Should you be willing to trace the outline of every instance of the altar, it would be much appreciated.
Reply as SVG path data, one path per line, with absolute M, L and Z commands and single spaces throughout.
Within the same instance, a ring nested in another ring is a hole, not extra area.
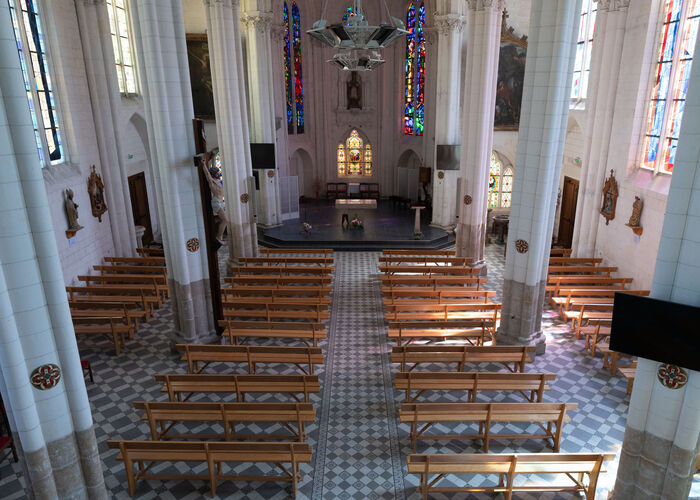
M 343 210 L 377 210 L 377 199 L 335 199 L 335 208 Z

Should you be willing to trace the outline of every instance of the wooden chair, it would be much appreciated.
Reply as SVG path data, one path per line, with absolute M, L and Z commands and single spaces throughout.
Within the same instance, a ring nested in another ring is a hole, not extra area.
M 566 411 L 577 410 L 577 404 L 555 403 L 403 403 L 399 411 L 399 421 L 410 425 L 409 437 L 415 454 L 418 439 L 437 440 L 482 440 L 485 452 L 489 453 L 489 440 L 494 439 L 551 439 L 554 451 L 559 453 L 563 423 L 570 421 Z M 437 423 L 465 423 L 474 422 L 479 424 L 478 434 L 462 435 L 427 435 L 426 431 Z M 492 434 L 491 429 L 492 423 L 503 423 L 503 422 L 536 423 L 545 434 L 520 433 L 514 434 Z
M 524 372 L 525 364 L 533 361 L 535 346 L 483 346 L 459 345 L 410 345 L 393 347 L 390 358 L 392 363 L 400 363 L 401 372 L 413 371 L 420 363 L 457 363 L 456 371 L 465 372 L 467 363 L 501 363 L 509 370 L 513 372 Z
M 614 460 L 615 454 L 589 453 L 563 454 L 536 453 L 522 453 L 517 454 L 457 454 L 411 455 L 407 457 L 408 473 L 419 474 L 421 478 L 418 490 L 426 500 L 430 493 L 449 492 L 474 492 L 503 493 L 505 500 L 511 500 L 513 493 L 524 492 L 583 492 L 588 500 L 595 500 L 596 487 L 600 473 L 605 472 L 602 465 L 604 461 Z M 499 476 L 499 484 L 494 487 L 480 486 L 446 487 L 439 486 L 439 482 L 450 474 L 489 475 L 494 474 Z M 530 483 L 515 485 L 514 477 L 519 474 L 539 474 L 565 476 L 574 485 L 556 485 L 548 477 L 546 482 L 534 484 Z M 584 476 L 588 476 L 588 486 L 584 485 Z
M 556 374 L 537 373 L 447 372 L 399 372 L 395 375 L 394 384 L 396 390 L 405 391 L 405 402 L 413 402 L 426 391 L 466 391 L 468 402 L 475 402 L 478 391 L 512 391 L 519 392 L 530 402 L 542 402 L 543 392 L 550 389 L 548 383 L 556 378 Z M 419 391 L 415 397 L 411 397 L 411 391 Z
M 221 393 L 236 394 L 236 402 L 244 402 L 247 393 L 263 393 L 290 394 L 297 402 L 301 402 L 295 395 L 302 393 L 304 402 L 309 402 L 309 394 L 320 392 L 320 384 L 317 375 L 231 375 L 197 374 L 155 374 L 155 380 L 164 383 L 160 391 L 168 393 L 169 401 L 186 401 L 193 395 L 199 393 Z
M 305 425 L 315 421 L 316 413 L 311 403 L 234 403 L 198 402 L 194 403 L 162 402 L 134 402 L 135 409 L 144 411 L 141 419 L 148 422 L 152 440 L 218 440 L 231 441 L 266 440 L 281 441 L 288 440 L 303 442 L 307 440 Z M 286 434 L 273 434 L 257 432 L 253 434 L 242 434 L 236 431 L 236 424 L 271 423 L 279 424 L 290 432 Z M 179 423 L 220 424 L 223 429 L 223 435 L 219 432 L 207 433 L 198 432 L 174 433 L 175 424 Z
M 305 374 L 314 374 L 314 365 L 323 364 L 324 358 L 321 349 L 317 347 L 249 346 L 228 345 L 178 344 L 175 348 L 182 353 L 181 361 L 187 361 L 189 374 L 199 374 L 212 363 L 247 363 L 249 373 L 257 374 L 257 365 L 262 363 L 281 364 L 290 364 L 296 366 Z
M 306 443 L 288 443 L 214 442 L 164 441 L 122 441 L 108 440 L 108 448 L 120 450 L 116 459 L 124 462 L 130 495 L 134 496 L 136 492 L 136 483 L 140 480 L 156 480 L 167 481 L 196 480 L 209 481 L 212 498 L 216 496 L 217 481 L 269 481 L 290 482 L 292 486 L 292 497 L 296 497 L 298 481 L 302 479 L 299 468 L 300 463 L 310 463 L 312 455 L 311 447 Z M 267 462 L 274 465 L 281 470 L 282 476 L 251 476 L 226 475 L 222 473 L 222 463 L 249 463 Z M 207 474 L 188 473 L 164 474 L 150 472 L 154 464 L 163 462 L 193 462 L 207 464 Z M 290 470 L 283 466 L 286 463 L 290 464 Z
M 327 331 L 323 323 L 317 322 L 274 322 L 219 320 L 219 326 L 225 329 L 223 335 L 228 337 L 231 345 L 240 345 L 250 338 L 298 339 L 306 345 L 310 342 L 315 348 L 319 341 L 327 338 Z

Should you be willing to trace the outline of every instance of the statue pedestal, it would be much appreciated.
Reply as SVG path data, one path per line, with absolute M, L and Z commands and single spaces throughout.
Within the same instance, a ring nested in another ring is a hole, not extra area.
M 136 226 L 135 227 L 135 232 L 137 244 L 137 248 L 143 248 L 143 245 L 142 238 L 145 233 L 146 228 L 143 226 L 138 225 Z
M 410 207 L 415 210 L 414 229 L 414 234 L 417 233 L 421 233 L 421 228 L 420 216 L 421 210 L 422 210 L 426 207 L 420 206 L 413 206 L 415 207 Z

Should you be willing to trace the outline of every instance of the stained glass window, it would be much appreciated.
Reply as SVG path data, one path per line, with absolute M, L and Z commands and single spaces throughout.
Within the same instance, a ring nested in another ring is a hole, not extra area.
M 502 164 L 495 153 L 496 152 L 492 152 L 490 165 L 488 204 L 489 208 L 509 208 L 511 204 L 513 184 L 513 171 L 511 167 L 503 168 Z
M 48 56 L 45 45 L 42 25 L 39 13 L 40 7 L 37 0 L 9 0 L 9 5 L 20 62 L 23 74 L 26 93 L 37 144 L 39 156 L 42 166 L 59 164 L 65 161 L 61 137 L 57 105 L 51 76 L 48 64 Z
M 303 94 L 302 63 L 301 40 L 301 26 L 300 13 L 297 4 L 293 0 L 291 9 L 292 11 L 292 34 L 294 70 L 295 107 L 296 115 L 296 131 L 299 135 L 304 132 L 304 117 Z
M 584 0 L 582 4 L 582 9 L 580 18 L 579 31 L 573 77 L 571 98 L 572 100 L 571 107 L 583 107 L 582 102 L 587 96 L 587 90 L 591 64 L 591 60 L 594 36 L 595 23 L 597 12 L 597 3 L 592 0 Z
M 301 26 L 300 11 L 295 1 L 291 2 L 291 10 L 285 1 L 283 5 L 284 49 L 284 68 L 287 125 L 289 134 L 302 134 L 304 130 L 304 96 L 302 67 Z
M 404 94 L 404 134 L 422 136 L 424 131 L 424 105 L 426 50 L 425 29 L 425 6 L 422 1 L 419 5 L 412 2 L 408 7 L 406 28 L 408 32 L 406 39 L 405 73 Z
M 652 90 L 643 145 L 641 166 L 659 172 L 672 173 L 690 73 L 700 18 L 700 2 L 696 0 L 666 0 Z
M 107 7 L 109 15 L 110 27 L 118 80 L 120 92 L 127 94 L 137 94 L 137 89 L 135 70 L 135 64 L 131 40 L 130 23 L 126 0 L 107 0 Z
M 288 134 L 294 134 L 294 98 L 293 75 L 291 49 L 290 34 L 289 10 L 286 1 L 283 6 L 284 43 L 284 66 L 287 120 Z
M 345 142 L 338 145 L 337 152 L 338 175 L 346 177 L 351 176 L 372 176 L 372 149 L 369 143 L 365 144 L 357 130 L 353 130 L 348 137 Z

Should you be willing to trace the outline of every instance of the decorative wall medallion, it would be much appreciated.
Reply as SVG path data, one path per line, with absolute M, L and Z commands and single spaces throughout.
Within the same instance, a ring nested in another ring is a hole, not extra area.
M 197 251 L 198 251 L 199 247 L 200 247 L 200 243 L 198 238 L 190 238 L 186 243 L 187 250 L 193 253 Z
M 438 179 L 443 179 L 444 177 L 444 173 L 443 171 L 439 171 L 437 174 Z
M 274 178 L 275 174 L 274 170 L 268 170 L 267 174 L 268 178 Z
M 520 254 L 528 252 L 529 246 L 528 242 L 522 239 L 518 239 L 517 241 L 516 239 L 515 245 L 517 252 L 522 253 Z
M 245 193 L 240 196 L 240 199 L 243 204 L 244 204 L 248 203 L 249 199 L 249 195 L 246 193 Z
M 34 369 L 30 376 L 30 382 L 32 386 L 39 390 L 47 390 L 56 386 L 61 378 L 61 369 L 55 364 L 48 364 L 42 365 Z
M 472 197 L 469 195 L 465 195 L 464 198 L 464 204 L 467 205 L 471 205 L 473 200 L 472 201 Z
M 657 377 L 660 383 L 665 387 L 671 389 L 679 389 L 685 386 L 688 381 L 688 375 L 684 368 L 674 365 L 664 363 L 659 366 L 657 373 Z

